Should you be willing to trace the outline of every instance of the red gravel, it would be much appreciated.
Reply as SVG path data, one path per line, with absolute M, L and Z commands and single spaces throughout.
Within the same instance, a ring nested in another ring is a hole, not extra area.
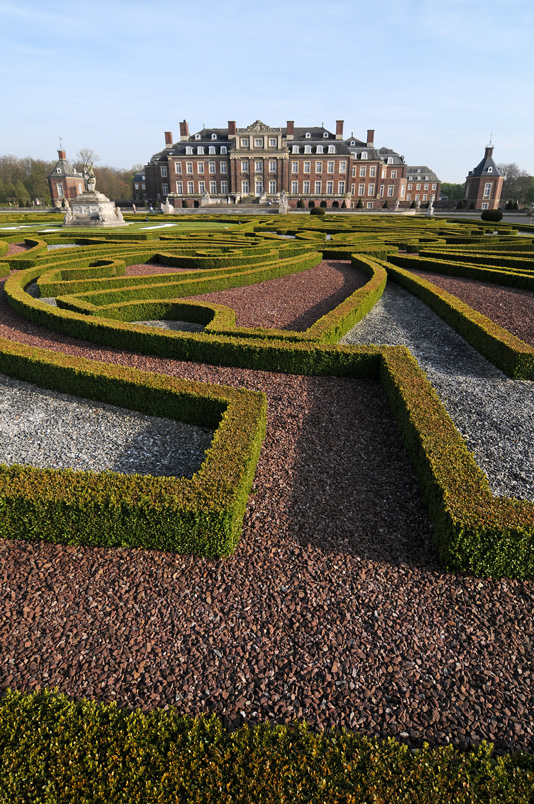
M 8 245 L 8 249 L 5 256 L 17 254 L 28 250 L 31 247 L 26 245 L 24 241 L 18 243 L 11 243 Z
M 234 555 L 220 562 L 151 551 L 99 549 L 0 540 L 0 649 L 1 685 L 23 690 L 56 686 L 65 693 L 146 708 L 175 704 L 189 714 L 215 710 L 231 728 L 245 721 L 306 719 L 312 727 L 349 726 L 369 734 L 400 736 L 410 744 L 433 743 L 476 744 L 483 738 L 495 740 L 499 749 L 534 748 L 534 733 L 530 711 L 532 690 L 533 584 L 449 576 L 440 570 L 431 541 L 431 529 L 414 476 L 380 387 L 374 382 L 332 378 L 308 378 L 209 366 L 123 353 L 49 333 L 16 317 L 0 296 L 0 335 L 58 350 L 173 375 L 264 390 L 269 400 L 269 425 L 246 514 L 244 533 Z
M 227 305 L 236 311 L 236 322 L 238 326 L 278 328 L 299 331 L 305 330 L 317 320 L 338 305 L 368 281 L 368 277 L 359 269 L 352 267 L 349 261 L 323 260 L 317 267 L 302 272 L 267 281 L 258 286 L 256 285 L 232 288 L 222 291 L 192 296 L 188 298 Z
M 472 279 L 446 276 L 439 274 L 421 271 L 411 271 L 416 275 L 433 283 L 460 299 L 477 311 L 483 314 L 528 344 L 534 346 L 534 292 L 527 290 L 512 288 Z

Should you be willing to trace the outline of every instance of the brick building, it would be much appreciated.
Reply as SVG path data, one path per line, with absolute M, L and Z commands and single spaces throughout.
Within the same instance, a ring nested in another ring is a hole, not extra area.
M 498 209 L 504 180 L 493 159 L 493 145 L 485 147 L 485 154 L 481 162 L 466 176 L 466 182 L 464 199 L 466 208 L 474 205 L 476 210 Z
M 374 147 L 374 130 L 368 130 L 365 142 L 352 137 L 344 140 L 342 119 L 337 121 L 335 133 L 323 127 L 296 127 L 293 121 L 288 121 L 285 127 L 270 127 L 259 120 L 245 128 L 238 128 L 235 121 L 229 121 L 227 128 L 204 128 L 190 136 L 187 121 L 180 122 L 180 140 L 175 143 L 171 132 L 165 132 L 165 148 L 154 155 L 144 168 L 145 189 L 141 192 L 139 180 L 133 180 L 133 200 L 155 202 L 167 199 L 175 206 L 198 206 L 210 203 L 230 203 L 245 200 L 261 203 L 277 203 L 281 192 L 286 193 L 289 206 L 294 208 L 300 202 L 309 207 L 378 209 L 410 206 L 412 200 L 423 205 L 439 197 L 440 183 L 435 174 L 427 168 L 408 168 L 403 157 L 391 149 Z M 408 171 L 424 171 L 422 183 L 429 188 L 413 194 L 407 192 Z
M 53 206 L 58 207 L 64 206 L 63 201 L 71 201 L 84 191 L 84 182 L 83 175 L 75 170 L 68 161 L 64 150 L 58 150 L 58 161 L 48 177 L 49 188 Z

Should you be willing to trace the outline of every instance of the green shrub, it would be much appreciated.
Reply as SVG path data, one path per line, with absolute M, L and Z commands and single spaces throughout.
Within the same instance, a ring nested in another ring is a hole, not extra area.
M 501 209 L 491 209 L 493 210 L 487 209 L 489 210 L 484 210 L 481 214 L 481 220 L 488 221 L 497 222 L 501 221 L 503 217 L 503 213 Z
M 315 207 L 310 210 L 310 215 L 320 216 L 324 216 L 325 214 L 325 209 L 322 207 Z

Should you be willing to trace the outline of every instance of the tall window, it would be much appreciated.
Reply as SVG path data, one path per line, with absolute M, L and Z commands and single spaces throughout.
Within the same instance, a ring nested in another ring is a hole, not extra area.
M 162 183 L 162 193 L 164 196 L 168 195 L 169 189 L 168 183 Z
M 338 193 L 340 194 L 344 194 L 345 192 L 345 181 L 339 181 L 338 184 Z
M 292 169 L 292 173 L 298 173 L 298 162 L 294 161 L 293 160 L 291 171 Z
M 276 147 L 277 145 L 277 139 L 275 138 L 269 138 L 269 147 Z
M 370 166 L 369 171 L 369 176 L 372 177 L 376 177 L 376 166 Z
M 333 194 L 333 181 L 327 181 L 326 186 L 326 190 L 327 194 Z
M 249 194 L 249 182 L 247 181 L 242 181 L 242 194 L 246 195 Z
M 255 172 L 263 172 L 263 161 L 261 160 L 256 160 L 254 166 Z
M 276 160 L 270 160 L 269 163 L 269 172 L 272 173 L 276 173 L 277 165 Z
M 194 184 L 192 181 L 188 181 L 187 184 L 187 190 L 188 194 L 193 194 L 194 192 Z
M 389 184 L 387 192 L 388 197 L 392 197 L 394 192 L 394 186 Z
M 339 169 L 341 173 L 342 173 L 346 172 L 347 168 L 347 162 L 345 161 L 341 161 L 339 164 Z
M 176 193 L 181 195 L 182 193 L 183 195 L 183 182 L 181 181 L 177 181 L 176 184 Z
M 58 183 L 56 184 L 58 197 L 63 197 L 64 193 L 63 189 L 63 185 L 60 183 Z
M 391 177 L 392 179 L 396 179 L 397 177 L 397 170 L 391 170 Z
M 309 194 L 310 192 L 310 182 L 308 181 L 304 181 L 303 184 L 303 193 L 305 194 Z
M 264 141 L 263 138 L 255 138 L 254 141 L 254 147 L 259 148 L 263 148 Z
M 197 169 L 198 173 L 203 174 L 204 172 L 204 162 L 198 162 L 197 165 Z
M 400 192 L 401 198 L 403 198 L 405 197 L 405 193 L 406 187 L 403 183 L 400 188 Z
M 384 195 L 384 186 L 382 183 L 380 186 L 380 193 L 379 193 L 382 198 Z
M 248 172 L 249 170 L 249 164 L 248 160 L 243 160 L 241 163 L 241 172 L 244 173 Z
M 365 192 L 365 185 L 364 183 L 360 183 L 358 186 L 358 194 L 359 196 L 363 196 Z
M 298 192 L 298 181 L 292 181 L 291 184 L 291 191 L 293 194 L 297 194 Z
M 221 193 L 223 194 L 227 194 L 228 190 L 228 182 L 226 181 L 221 181 Z
M 227 172 L 227 162 L 221 162 L 220 165 L 220 170 L 221 174 L 226 174 Z
M 374 195 L 375 191 L 375 185 L 374 183 L 370 183 L 368 186 L 368 195 Z
M 199 193 L 204 193 L 205 191 L 205 182 L 203 181 L 199 181 Z
M 320 181 L 315 181 L 315 188 L 314 190 L 315 194 L 321 194 L 322 190 L 322 182 Z
M 175 165 L 175 171 L 177 174 L 181 174 L 182 172 L 182 164 L 178 162 L 176 162 Z
M 485 183 L 483 197 L 485 198 L 489 198 L 491 194 L 491 183 Z
M 216 186 L 216 182 L 214 181 L 210 181 L 210 194 L 216 194 L 217 191 Z
M 334 171 L 334 161 L 328 161 L 327 166 L 327 172 L 329 173 L 333 173 Z
M 270 180 L 269 183 L 269 193 L 271 194 L 275 194 L 276 192 L 276 181 Z
M 209 173 L 213 174 L 216 173 L 216 165 L 215 161 L 210 161 L 209 164 Z
M 249 139 L 247 138 L 241 138 L 241 147 L 248 147 L 249 145 Z
M 367 168 L 366 166 L 360 166 L 360 177 L 364 177 L 366 176 Z
M 163 177 L 167 177 L 167 167 L 165 166 L 161 166 L 160 171 L 161 169 L 161 176 Z
M 307 161 L 305 161 L 304 164 L 304 173 L 310 173 L 311 171 L 311 162 Z
M 187 162 L 186 165 L 186 171 L 188 174 L 192 174 L 193 172 L 193 163 L 191 162 Z
M 317 161 L 315 164 L 315 169 L 316 173 L 322 173 L 322 169 L 323 165 L 322 161 Z

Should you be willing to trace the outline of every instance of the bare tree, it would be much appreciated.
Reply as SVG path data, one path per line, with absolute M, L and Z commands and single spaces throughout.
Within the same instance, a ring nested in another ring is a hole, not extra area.
M 81 170 L 84 164 L 93 164 L 99 161 L 100 157 L 92 149 L 88 148 L 82 148 L 76 155 L 76 161 L 74 164 L 75 170 Z
M 532 184 L 533 179 L 527 172 L 523 170 L 515 163 L 500 163 L 497 166 L 504 179 L 503 187 L 501 197 L 502 201 L 514 201 L 521 202 L 525 201 Z

